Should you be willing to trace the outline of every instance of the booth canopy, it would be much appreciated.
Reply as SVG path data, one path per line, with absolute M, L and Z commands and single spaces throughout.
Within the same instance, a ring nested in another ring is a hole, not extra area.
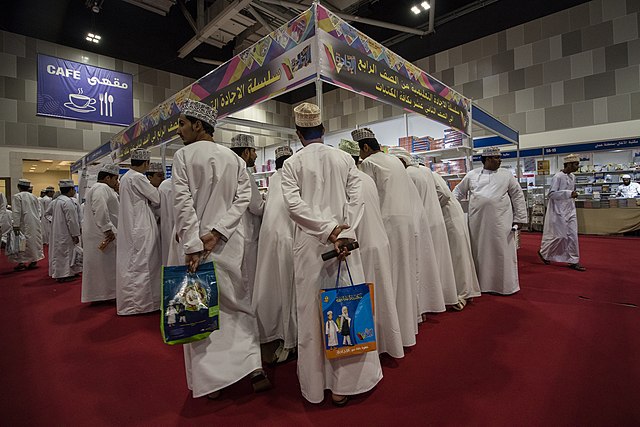
M 186 98 L 195 99 L 217 108 L 219 119 L 319 79 L 350 91 L 400 107 L 470 135 L 471 101 L 367 36 L 319 4 L 313 6 L 233 58 L 160 104 L 149 113 L 115 136 L 109 141 L 72 165 L 71 170 L 75 172 L 109 154 L 114 162 L 121 162 L 129 158 L 131 151 L 136 148 L 147 148 L 163 144 L 175 137 L 178 125 L 179 105 Z

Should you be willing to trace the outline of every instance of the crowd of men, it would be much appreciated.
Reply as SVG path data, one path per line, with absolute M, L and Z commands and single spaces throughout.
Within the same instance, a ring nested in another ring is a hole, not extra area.
M 508 170 L 500 168 L 500 150 L 489 147 L 482 152 L 483 166 L 470 172 L 452 192 L 441 176 L 420 164 L 405 150 L 395 146 L 385 153 L 372 130 L 363 128 L 352 131 L 352 140 L 342 140 L 337 148 L 325 145 L 320 108 L 307 102 L 294 108 L 296 130 L 303 148 L 294 154 L 289 146 L 276 147 L 276 172 L 271 176 L 268 194 L 263 198 L 250 171 L 257 157 L 252 135 L 236 134 L 230 149 L 213 141 L 217 112 L 206 104 L 187 99 L 181 106 L 178 133 L 185 145 L 173 157 L 172 177 L 165 180 L 162 165 L 151 163 L 148 150 L 133 150 L 130 169 L 119 179 L 119 165 L 104 164 L 86 195 L 82 212 L 75 198 L 73 180 L 60 181 L 60 195 L 52 201 L 52 186 L 40 202 L 28 190 L 28 181 L 20 180 L 13 202 L 13 229 L 26 235 L 27 249 L 17 261 L 17 270 L 32 269 L 43 256 L 43 241 L 49 244 L 50 276 L 60 281 L 73 280 L 82 268 L 82 303 L 115 299 L 118 315 L 134 315 L 159 310 L 161 300 L 161 265 L 185 265 L 194 272 L 202 262 L 214 261 L 220 296 L 220 329 L 203 340 L 184 345 L 187 384 L 195 397 L 217 398 L 224 388 L 247 376 L 257 392 L 271 387 L 262 365 L 263 361 L 282 362 L 297 356 L 298 377 L 302 394 L 309 402 L 320 403 L 329 389 L 334 405 L 343 406 L 351 396 L 371 390 L 383 377 L 378 352 L 402 359 L 405 347 L 415 346 L 419 323 L 430 313 L 464 309 L 468 302 L 486 292 L 509 295 L 519 291 L 516 244 L 516 227 L 527 222 L 525 199 L 519 184 Z M 374 282 L 377 351 L 330 361 L 324 355 L 323 323 L 319 311 L 319 290 L 335 286 L 339 263 L 347 258 L 354 283 Z M 548 217 L 540 257 L 545 261 L 568 262 L 579 271 L 576 223 L 566 219 L 572 198 L 570 178 L 576 161 L 570 157 L 552 186 L 552 217 Z M 325 262 L 320 256 L 333 248 L 339 257 Z M 344 246 L 355 239 L 360 249 L 351 252 Z M 460 204 L 461 199 L 469 201 L 468 221 Z

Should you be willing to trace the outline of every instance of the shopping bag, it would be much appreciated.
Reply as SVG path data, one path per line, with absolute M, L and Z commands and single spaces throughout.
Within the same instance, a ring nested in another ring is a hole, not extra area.
M 83 263 L 83 248 L 78 245 L 74 245 L 74 247 L 71 260 L 71 269 L 74 270 L 78 271 L 82 271 Z
M 20 253 L 25 252 L 26 248 L 26 238 L 24 234 L 20 231 L 16 233 L 12 231 L 7 234 L 7 242 L 5 250 L 6 255 L 11 258 L 16 258 Z
M 212 262 L 201 265 L 195 273 L 189 273 L 186 266 L 163 266 L 162 273 L 162 304 L 161 329 L 164 342 L 170 345 L 187 343 L 205 339 L 214 331 L 219 329 L 219 293 L 214 264 Z
M 374 313 L 374 288 L 373 283 L 365 283 L 354 285 L 346 260 L 345 261 L 351 285 L 343 287 L 338 287 L 340 275 L 340 262 L 335 288 L 324 289 L 320 290 L 320 304 L 322 319 L 321 321 L 325 355 L 329 359 L 334 359 L 357 355 L 376 350 L 376 339 Z

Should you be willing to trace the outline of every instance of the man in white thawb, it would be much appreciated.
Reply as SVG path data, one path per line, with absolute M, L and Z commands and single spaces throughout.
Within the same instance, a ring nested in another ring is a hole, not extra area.
M 577 271 L 587 271 L 579 262 L 578 228 L 575 201 L 577 197 L 574 172 L 578 171 L 580 158 L 575 153 L 564 157 L 564 168 L 553 176 L 548 194 L 548 204 L 545 217 L 541 247 L 538 254 L 543 263 L 549 264 L 553 261 L 558 262 L 568 263 L 569 267 Z
M 267 194 L 259 239 L 256 274 L 252 303 L 257 316 L 261 344 L 271 343 L 277 340 L 281 341 L 273 354 L 274 361 L 283 362 L 297 350 L 297 322 L 293 264 L 293 244 L 294 224 L 289 216 L 282 193 L 281 182 L 281 170 L 285 160 L 294 155 L 290 146 L 280 146 L 275 149 L 276 172 L 269 178 L 269 190 Z M 271 357 L 266 346 L 262 350 L 266 361 Z
M 439 203 L 435 183 L 431 171 L 425 168 L 419 168 L 407 150 L 401 147 L 389 147 L 389 153 L 399 159 L 403 164 L 407 173 L 416 187 L 425 212 L 427 222 L 431 236 L 432 247 L 427 249 L 427 252 L 432 252 L 435 256 L 438 268 L 442 297 L 446 305 L 452 306 L 458 304 L 454 270 L 450 252 L 450 247 L 444 219 Z M 419 287 L 418 296 L 420 312 L 429 312 L 430 301 L 436 294 L 429 288 L 436 285 L 432 283 L 422 293 Z M 427 269 L 420 274 L 430 275 Z
M 19 192 L 13 195 L 12 200 L 12 215 L 13 229 L 15 234 L 21 232 L 25 235 L 26 241 L 26 250 L 13 257 L 11 261 L 19 263 L 13 270 L 20 271 L 36 268 L 38 261 L 44 258 L 42 242 L 41 211 L 41 207 L 36 197 L 28 191 L 32 183 L 26 179 L 19 179 L 17 187 Z
M 517 181 L 508 170 L 500 168 L 501 160 L 501 153 L 498 147 L 489 147 L 484 149 L 481 156 L 483 167 L 470 171 L 456 187 L 453 192 L 459 201 L 469 197 L 469 209 L 468 216 L 471 244 L 481 291 L 509 295 L 519 291 L 517 256 L 514 226 L 527 223 L 527 211 L 523 193 Z
M 158 188 L 161 202 L 159 211 L 160 221 L 159 227 L 160 233 L 160 240 L 162 259 L 162 265 L 168 265 L 169 251 L 171 245 L 171 241 L 176 238 L 173 233 L 174 221 L 173 211 L 174 207 L 173 192 L 171 179 L 169 178 L 162 181 Z
M 113 300 L 116 296 L 116 281 L 114 273 L 116 269 L 116 235 L 118 219 L 119 202 L 114 189 L 119 177 L 119 168 L 118 164 L 105 163 L 98 172 L 97 181 L 86 193 L 82 233 L 83 241 L 83 269 L 81 303 Z
M 220 316 L 220 329 L 210 334 L 206 339 L 184 345 L 186 377 L 194 398 L 207 396 L 211 399 L 218 398 L 222 389 L 249 375 L 255 391 L 262 391 L 270 388 L 270 383 L 261 367 L 261 359 L 256 317 L 251 305 L 251 296 L 242 281 L 240 269 L 242 260 L 244 240 L 241 218 L 250 202 L 251 188 L 244 162 L 229 149 L 212 141 L 217 114 L 211 106 L 192 100 L 186 100 L 180 106 L 181 112 L 178 133 L 186 146 L 176 152 L 173 159 L 172 180 L 175 203 L 174 207 L 175 229 L 179 242 L 172 240 L 169 258 L 169 265 L 187 265 L 191 271 L 195 271 L 201 262 L 214 262 L 219 290 Z
M 616 197 L 633 198 L 640 196 L 640 184 L 631 181 L 631 175 L 625 174 L 621 176 L 622 183 L 619 185 L 616 193 Z
M 423 211 L 422 207 L 416 202 L 418 195 L 414 185 L 407 174 L 401 162 L 394 157 L 382 152 L 373 132 L 366 127 L 352 132 L 352 137 L 359 145 L 361 162 L 360 169 L 372 178 L 376 185 L 380 201 L 380 208 L 385 230 L 390 244 L 391 254 L 392 277 L 401 332 L 404 346 L 413 346 L 416 342 L 415 336 L 418 332 L 418 281 L 419 281 L 417 236 L 419 232 L 415 216 L 416 210 Z M 445 309 L 442 302 L 441 311 Z M 434 269 L 433 274 L 439 274 Z
M 437 173 L 432 173 L 436 187 L 439 202 L 445 222 L 454 269 L 458 299 L 458 303 L 452 307 L 458 311 L 462 310 L 470 299 L 481 296 L 481 294 L 471 248 L 468 225 L 464 212 L 459 202 L 452 193 L 444 179 Z
M 162 163 L 156 162 L 151 162 L 148 169 L 145 174 L 149 180 L 149 181 L 154 187 L 159 188 L 160 184 L 164 181 L 165 177 L 165 172 Z
M 51 222 L 52 218 L 46 214 L 51 203 L 55 190 L 53 186 L 46 187 L 44 196 L 40 200 L 42 216 L 41 222 L 42 224 L 43 244 L 48 245 L 49 243 L 49 238 L 51 231 Z
M 51 236 L 49 248 L 49 256 L 51 260 L 51 277 L 55 279 L 59 282 L 68 282 L 74 280 L 77 275 L 82 271 L 82 265 L 78 265 L 75 259 L 77 249 L 76 248 L 80 241 L 81 232 L 80 225 L 78 218 L 77 206 L 72 199 L 76 193 L 74 180 L 60 180 L 59 185 L 61 193 L 57 201 L 53 206 Z
M 135 149 L 131 155 L 131 168 L 120 179 L 120 198 L 117 233 L 118 239 L 117 249 L 116 290 L 117 311 L 118 315 L 130 315 L 150 312 L 158 310 L 160 306 L 160 288 L 161 258 L 157 223 L 152 209 L 160 205 L 159 191 L 152 185 L 144 174 L 148 170 L 150 155 L 148 151 L 143 149 Z
M 359 245 L 359 252 L 362 260 L 365 282 L 374 283 L 376 333 L 377 349 L 379 354 L 387 353 L 394 358 L 404 358 L 404 353 L 393 284 L 389 241 L 385 233 L 381 232 L 384 228 L 377 187 L 371 177 L 358 169 L 358 174 L 362 182 L 362 196 L 365 207 L 362 218 L 355 230 Z M 354 141 L 342 139 L 338 148 L 351 156 L 357 166 L 359 158 L 359 145 Z
M 355 230 L 362 216 L 364 206 L 361 193 L 361 182 L 353 161 L 347 154 L 323 144 L 324 129 L 320 109 L 315 104 L 303 103 L 294 108 L 296 129 L 303 148 L 286 161 L 282 170 L 282 190 L 290 217 L 296 224 L 294 235 L 294 276 L 295 280 L 298 324 L 298 376 L 303 396 L 312 403 L 320 403 L 324 398 L 324 389 L 332 391 L 332 401 L 335 405 L 344 406 L 351 395 L 360 394 L 372 389 L 383 378 L 378 353 L 372 352 L 340 359 L 328 360 L 324 354 L 324 322 L 321 318 L 319 303 L 319 293 L 321 289 L 335 287 L 339 263 L 349 253 L 344 246 L 347 240 L 355 238 Z M 354 251 L 352 272 L 354 283 L 362 283 L 364 278 L 359 253 Z M 340 257 L 323 263 L 321 254 L 334 248 L 340 253 Z
M 253 295 L 253 293 L 256 271 L 258 243 L 264 206 L 264 200 L 261 195 L 256 182 L 249 168 L 253 168 L 257 157 L 253 135 L 238 134 L 232 137 L 231 149 L 245 162 L 251 185 L 251 200 L 247 210 L 242 219 L 244 230 L 245 243 L 244 248 L 244 253 L 241 271 L 244 283 Z

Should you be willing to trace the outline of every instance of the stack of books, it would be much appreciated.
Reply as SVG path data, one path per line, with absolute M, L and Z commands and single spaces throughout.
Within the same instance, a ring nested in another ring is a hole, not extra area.
M 444 134 L 445 134 L 444 139 L 444 148 L 450 148 L 462 146 L 464 139 L 464 135 L 458 131 L 453 129 L 445 129 Z
M 445 162 L 449 164 L 449 173 L 452 174 L 462 174 L 467 172 L 467 168 L 466 161 L 465 159 L 457 159 L 455 160 L 449 160 Z

